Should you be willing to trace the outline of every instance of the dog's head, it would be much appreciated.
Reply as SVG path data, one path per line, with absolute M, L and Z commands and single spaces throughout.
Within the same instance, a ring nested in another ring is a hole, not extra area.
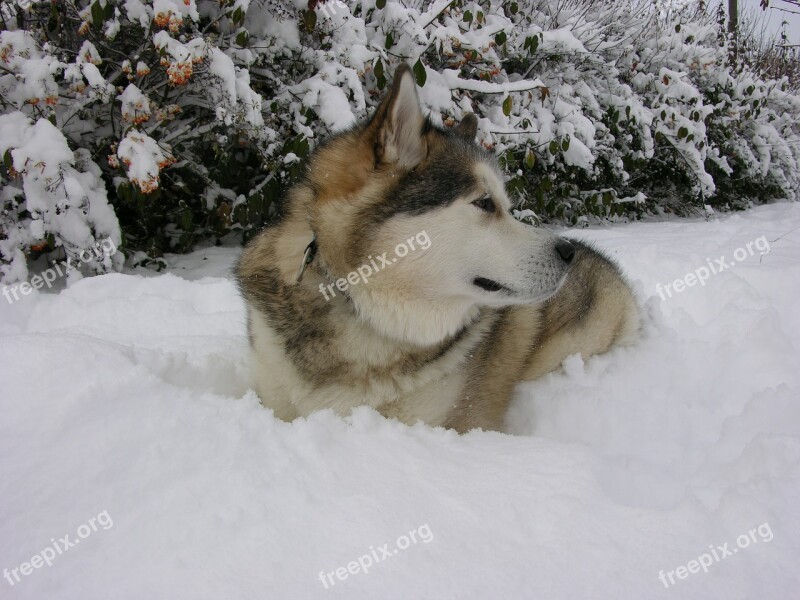
M 396 70 L 393 86 L 369 122 L 337 136 L 317 150 L 310 162 L 307 179 L 313 198 L 310 205 L 311 223 L 319 242 L 319 258 L 332 280 L 343 279 L 369 265 L 369 277 L 352 276 L 346 291 L 362 317 L 385 334 L 419 344 L 432 344 L 454 333 L 476 315 L 481 306 L 497 307 L 545 301 L 560 288 L 575 250 L 567 241 L 545 231 L 514 220 L 500 170 L 493 155 L 474 142 L 478 120 L 470 114 L 449 131 L 433 126 L 423 114 L 410 68 L 403 66 Z

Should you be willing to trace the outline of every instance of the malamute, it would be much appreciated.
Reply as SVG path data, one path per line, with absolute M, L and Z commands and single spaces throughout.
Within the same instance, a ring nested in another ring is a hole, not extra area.
M 285 421 L 329 407 L 343 414 L 360 405 L 371 406 L 386 416 L 411 424 L 420 421 L 465 432 L 475 428 L 500 431 L 515 385 L 557 368 L 567 356 L 578 353 L 586 357 L 634 340 L 641 318 L 631 290 L 612 261 L 586 246 L 514 219 L 495 156 L 474 142 L 478 120 L 471 114 L 450 130 L 434 126 L 423 114 L 409 67 L 398 67 L 391 90 L 370 120 L 333 137 L 311 155 L 304 179 L 288 191 L 281 219 L 247 244 L 235 272 L 247 306 L 255 385 L 264 405 Z

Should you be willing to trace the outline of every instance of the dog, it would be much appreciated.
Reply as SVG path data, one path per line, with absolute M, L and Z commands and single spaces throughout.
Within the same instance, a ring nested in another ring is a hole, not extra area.
M 235 266 L 236 280 L 246 305 L 255 389 L 277 418 L 289 421 L 328 407 L 343 415 L 360 406 L 370 406 L 386 417 L 412 425 L 418 421 L 463 432 L 477 429 L 501 431 L 516 384 L 558 369 L 566 357 L 579 353 L 585 358 L 634 341 L 640 328 L 640 311 L 631 289 L 616 265 L 601 253 L 578 241 L 570 241 L 514 219 L 497 160 L 475 141 L 478 119 L 470 113 L 452 128 L 437 128 L 423 113 L 410 67 L 398 67 L 391 88 L 372 118 L 330 138 L 311 154 L 303 179 L 288 190 L 279 221 L 251 239 Z

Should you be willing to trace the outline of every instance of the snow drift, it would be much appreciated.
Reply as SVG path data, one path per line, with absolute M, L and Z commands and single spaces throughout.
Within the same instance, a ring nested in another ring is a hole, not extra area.
M 800 373 L 797 368 L 800 321 L 796 308 L 800 284 L 800 206 L 782 203 L 711 221 L 636 224 L 570 234 L 596 241 L 618 260 L 637 288 L 648 316 L 644 338 L 636 345 L 585 361 L 570 357 L 562 371 L 520 387 L 508 423 L 514 435 L 476 432 L 464 436 L 419 425 L 409 428 L 365 408 L 344 419 L 325 411 L 290 424 L 275 420 L 247 387 L 245 313 L 227 272 L 238 250 L 218 248 L 172 258 L 170 272 L 160 276 L 143 269 L 79 280 L 57 294 L 36 292 L 10 303 L 0 298 L 0 569 L 4 569 L 0 597 L 13 599 L 272 598 L 646 598 L 717 599 L 788 598 L 797 590 L 800 537 Z M 679 279 L 722 255 L 736 265 L 662 300 L 656 287 Z M 771 251 L 732 260 L 734 252 L 764 235 Z M 374 563 L 361 570 L 365 555 Z

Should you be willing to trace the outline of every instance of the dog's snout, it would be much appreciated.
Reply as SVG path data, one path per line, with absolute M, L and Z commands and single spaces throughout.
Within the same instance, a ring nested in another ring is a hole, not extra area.
M 555 247 L 556 251 L 563 260 L 567 263 L 571 263 L 573 259 L 575 254 L 575 250 L 574 246 L 567 241 L 560 238 L 556 243 Z

